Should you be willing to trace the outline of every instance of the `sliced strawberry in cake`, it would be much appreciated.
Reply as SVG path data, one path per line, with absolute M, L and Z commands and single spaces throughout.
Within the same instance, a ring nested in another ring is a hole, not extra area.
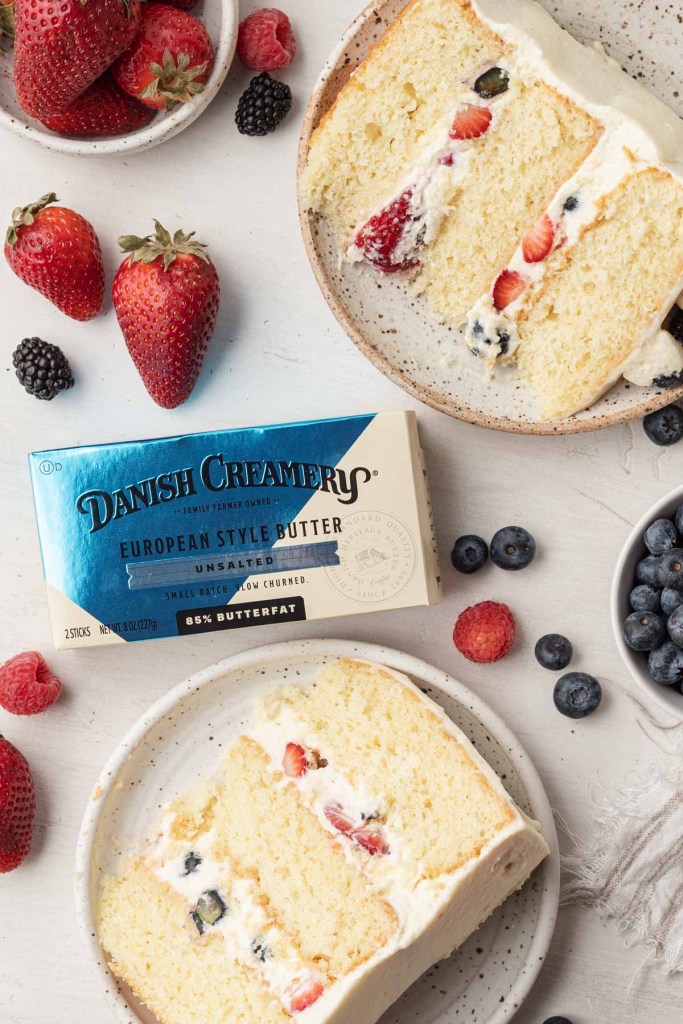
M 403 246 L 410 227 L 414 225 L 418 219 L 412 211 L 413 192 L 409 187 L 399 196 L 373 216 L 360 228 L 355 237 L 354 246 L 360 256 L 381 270 L 388 273 L 409 271 L 415 269 L 419 266 L 415 251 L 417 247 L 415 241 Z
M 522 274 L 516 271 L 506 269 L 499 276 L 494 285 L 493 292 L 493 301 L 496 310 L 501 311 L 505 309 L 520 297 L 526 289 L 528 283 Z

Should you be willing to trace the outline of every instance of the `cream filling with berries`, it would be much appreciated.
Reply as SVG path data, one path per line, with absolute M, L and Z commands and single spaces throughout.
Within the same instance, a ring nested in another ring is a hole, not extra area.
M 286 935 L 268 915 L 255 883 L 248 878 L 236 877 L 231 864 L 214 859 L 211 854 L 215 838 L 214 830 L 209 830 L 195 837 L 189 850 L 188 844 L 172 837 L 174 811 L 167 811 L 162 821 L 161 834 L 145 851 L 145 859 L 158 878 L 186 900 L 190 917 L 195 912 L 201 897 L 208 893 L 217 893 L 225 905 L 222 915 L 215 923 L 206 925 L 204 930 L 221 935 L 231 956 L 259 974 L 263 981 L 289 1012 L 293 1001 L 304 988 L 316 986 L 323 987 L 323 978 L 311 971 Z M 189 872 L 186 867 L 188 855 L 199 862 Z
M 421 248 L 430 244 L 436 237 L 449 208 L 449 204 L 476 153 L 477 144 L 482 137 L 494 129 L 507 104 L 514 101 L 520 85 L 510 76 L 507 92 L 487 99 L 482 98 L 474 91 L 472 82 L 464 91 L 450 117 L 436 126 L 419 162 L 412 166 L 398 190 L 386 203 L 376 209 L 354 232 L 354 240 L 346 250 L 345 259 L 352 263 L 364 261 L 381 265 L 380 255 L 370 247 L 359 244 L 359 237 L 368 224 L 395 205 L 402 196 L 409 196 L 407 207 L 402 213 L 405 223 L 398 243 L 391 253 L 391 262 L 398 267 L 405 264 L 408 270 L 417 267 Z M 475 120 L 471 131 L 481 130 L 481 134 L 470 138 L 453 137 L 454 126 L 459 116 Z M 489 114 L 491 119 L 486 127 L 476 125 L 481 109 Z M 491 65 L 484 66 L 476 77 L 490 70 Z M 501 63 L 500 68 L 507 75 L 507 69 Z

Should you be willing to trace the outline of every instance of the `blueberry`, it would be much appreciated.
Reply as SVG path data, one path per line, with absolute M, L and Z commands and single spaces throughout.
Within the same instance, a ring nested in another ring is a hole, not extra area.
M 580 206 L 580 201 L 578 197 L 574 195 L 568 197 L 563 206 L 563 210 L 566 212 L 573 212 Z
M 188 875 L 194 873 L 202 863 L 202 857 L 194 852 L 190 852 L 185 856 L 183 864 L 184 868 L 183 875 Z
M 652 523 L 645 532 L 643 538 L 646 547 L 651 554 L 660 555 L 676 546 L 678 538 L 676 528 L 673 522 L 667 519 L 661 518 Z
M 515 526 L 511 526 L 499 530 L 494 536 L 491 543 L 491 558 L 495 565 L 502 569 L 514 571 L 524 569 L 533 561 L 536 551 L 535 541 L 531 534 L 523 528 Z
M 482 568 L 488 560 L 489 552 L 488 546 L 482 538 L 475 535 L 463 535 L 456 540 L 451 556 L 451 560 L 455 569 L 462 573 L 470 574 Z
M 567 667 L 572 659 L 573 651 L 572 645 L 567 638 L 559 634 L 548 634 L 541 637 L 535 645 L 535 657 L 541 666 L 551 671 L 561 670 Z
M 683 505 L 680 505 L 677 509 L 674 516 L 674 522 L 676 527 L 679 532 L 683 532 Z
M 267 945 L 263 936 L 256 936 L 251 943 L 251 949 L 254 954 L 261 963 L 265 963 L 265 961 L 273 956 L 272 950 Z
M 509 85 L 509 73 L 502 68 L 498 67 L 492 67 L 477 78 L 474 84 L 474 91 L 483 98 L 489 99 L 507 92 Z
M 658 568 L 657 579 L 661 586 L 674 589 L 683 589 L 683 549 L 678 548 L 674 548 L 660 556 L 658 560 Z
M 666 637 L 666 624 L 661 617 L 652 612 L 634 612 L 623 622 L 622 633 L 625 643 L 632 649 L 638 651 L 650 651 L 660 646 Z
M 666 588 L 661 593 L 661 610 L 667 617 L 671 616 L 678 606 L 683 605 L 683 593 L 674 589 Z
M 591 714 L 599 707 L 602 697 L 602 689 L 597 679 L 590 675 L 578 672 L 571 672 L 561 677 L 555 685 L 553 697 L 556 708 L 565 716 L 575 719 L 579 719 Z
M 678 606 L 667 620 L 667 628 L 670 639 L 678 646 L 683 648 L 683 606 Z
M 683 344 L 683 308 L 676 303 L 663 324 L 664 329 L 671 333 L 675 339 Z
M 205 925 L 214 925 L 225 916 L 227 910 L 227 906 L 220 895 L 216 890 L 208 890 L 201 895 L 191 915 L 200 934 L 203 934 Z
M 636 612 L 659 612 L 661 605 L 661 599 L 662 591 L 647 584 L 640 584 L 631 591 L 629 599 L 632 610 Z
M 554 1016 L 547 1019 L 543 1024 L 573 1024 L 568 1018 L 561 1016 Z
M 648 584 L 656 587 L 659 582 L 659 557 L 652 555 L 648 555 L 639 562 L 636 567 L 635 577 L 638 582 Z
M 648 659 L 648 670 L 653 681 L 661 685 L 672 686 L 680 686 L 683 681 L 683 650 L 669 639 L 657 649 L 650 652 Z
M 683 437 L 683 411 L 678 406 L 671 404 L 646 416 L 643 421 L 644 430 L 649 439 L 658 446 L 668 446 L 678 443 Z

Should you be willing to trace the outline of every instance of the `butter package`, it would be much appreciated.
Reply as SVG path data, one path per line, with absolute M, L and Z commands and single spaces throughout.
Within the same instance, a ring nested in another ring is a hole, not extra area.
M 368 415 L 31 453 L 30 466 L 54 643 L 57 649 L 117 643 L 432 604 L 440 600 L 440 582 L 428 492 L 414 412 Z

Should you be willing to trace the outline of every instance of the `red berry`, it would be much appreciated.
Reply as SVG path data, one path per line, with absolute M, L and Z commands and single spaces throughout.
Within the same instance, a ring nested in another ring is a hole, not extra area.
M 346 835 L 350 835 L 354 830 L 354 822 L 343 809 L 339 803 L 334 802 L 326 805 L 324 809 L 325 816 L 332 826 L 339 831 Z
M 0 736 L 0 873 L 9 872 L 19 866 L 28 854 L 31 844 L 33 822 L 35 811 L 35 791 L 29 766 L 22 754 L 7 740 Z
M 542 262 L 551 251 L 555 243 L 555 228 L 547 213 L 526 234 L 522 242 L 523 255 L 527 263 L 535 263 Z
M 372 856 L 379 856 L 389 854 L 389 846 L 382 830 L 371 822 L 367 822 L 362 826 L 354 830 L 352 834 L 353 839 L 368 853 Z
M 305 774 L 310 766 L 309 760 L 306 751 L 302 746 L 291 742 L 287 744 L 283 758 L 283 768 L 284 772 L 288 777 L 297 778 Z
M 455 647 L 469 660 L 478 663 L 490 663 L 500 660 L 508 654 L 514 642 L 516 629 L 514 616 L 507 605 L 491 601 L 486 601 L 465 609 L 458 618 L 455 625 L 453 636 Z
M 12 658 L 0 667 L 0 705 L 8 711 L 17 715 L 31 715 L 41 713 L 52 705 L 60 695 L 62 685 L 59 679 L 51 673 L 42 655 L 35 651 L 20 654 Z
M 394 254 L 403 237 L 406 225 L 414 220 L 410 213 L 412 190 L 407 188 L 399 197 L 367 221 L 356 234 L 355 244 L 366 260 L 386 272 L 408 271 L 420 265 L 417 261 L 394 261 Z
M 247 68 L 258 71 L 275 71 L 287 67 L 295 58 L 297 47 L 296 40 L 288 17 L 280 10 L 273 8 L 264 8 L 255 11 L 240 23 L 238 36 L 237 53 Z
M 502 311 L 522 294 L 526 288 L 527 282 L 523 276 L 515 271 L 511 271 L 506 269 L 499 276 L 495 283 L 493 290 L 493 299 L 495 307 L 498 311 Z
M 451 139 L 466 140 L 472 140 L 480 137 L 487 131 L 491 124 L 493 116 L 489 108 L 476 104 L 465 104 L 456 115 L 450 133 Z
M 294 1013 L 303 1011 L 317 1001 L 323 993 L 324 989 L 323 983 L 317 979 L 309 979 L 300 984 L 295 985 L 290 992 L 290 1012 Z

